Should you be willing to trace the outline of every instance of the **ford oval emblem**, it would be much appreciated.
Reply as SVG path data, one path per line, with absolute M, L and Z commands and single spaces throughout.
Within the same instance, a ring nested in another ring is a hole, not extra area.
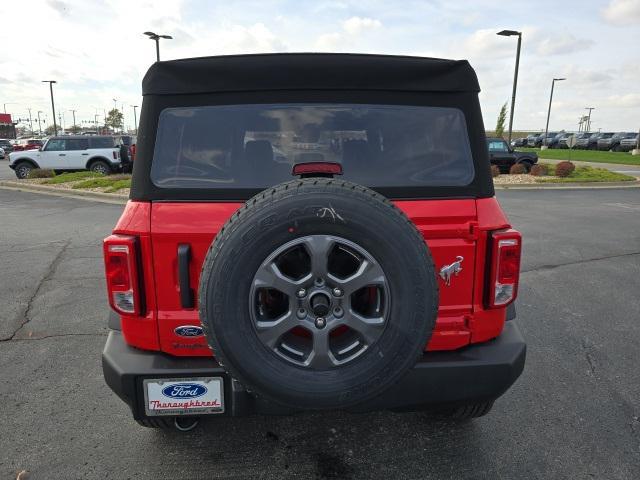
M 174 329 L 175 334 L 182 337 L 199 337 L 203 335 L 203 331 L 202 327 L 198 326 L 188 325 L 183 325 L 185 326 L 180 326 Z
M 201 385 L 192 383 L 176 383 L 178 384 L 173 384 L 162 389 L 162 394 L 166 397 L 174 399 L 185 399 L 201 397 L 207 393 L 207 388 Z

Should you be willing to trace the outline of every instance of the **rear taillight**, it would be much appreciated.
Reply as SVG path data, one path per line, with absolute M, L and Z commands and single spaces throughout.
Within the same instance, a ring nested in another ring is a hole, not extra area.
M 487 305 L 490 308 L 497 308 L 504 307 L 514 301 L 517 296 L 520 269 L 521 249 L 522 238 L 520 233 L 514 230 L 510 229 L 508 230 L 493 232 L 491 236 L 491 267 L 488 286 Z
M 119 313 L 129 315 L 137 315 L 140 311 L 139 283 L 136 258 L 137 238 L 132 236 L 118 235 L 111 235 L 104 240 L 104 251 L 105 269 L 109 302 L 112 308 Z

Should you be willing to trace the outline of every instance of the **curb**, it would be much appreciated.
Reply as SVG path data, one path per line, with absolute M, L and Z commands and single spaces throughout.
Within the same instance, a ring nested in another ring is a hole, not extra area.
M 636 188 L 640 187 L 640 180 L 634 181 L 612 182 L 578 182 L 556 183 L 539 183 L 517 184 L 510 184 L 494 185 L 495 190 L 528 189 L 574 189 L 578 188 L 583 189 L 621 188 Z
M 57 188 L 44 185 L 32 184 L 25 184 L 15 181 L 0 181 L 0 188 L 10 190 L 31 192 L 68 198 L 79 199 L 114 204 L 124 204 L 130 199 L 126 195 L 95 192 L 79 190 L 70 190 Z

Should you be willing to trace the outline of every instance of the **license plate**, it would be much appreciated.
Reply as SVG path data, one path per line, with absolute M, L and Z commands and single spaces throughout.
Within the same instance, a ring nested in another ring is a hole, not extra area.
M 189 415 L 218 414 L 224 412 L 223 380 L 219 377 L 198 377 L 193 378 L 147 379 L 143 380 L 143 386 L 145 398 L 145 410 L 147 416 L 172 415 Z

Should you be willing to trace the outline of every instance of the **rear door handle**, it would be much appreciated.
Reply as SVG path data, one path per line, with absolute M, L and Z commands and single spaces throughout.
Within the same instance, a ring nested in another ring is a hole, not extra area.
M 189 244 L 179 244 L 177 252 L 178 260 L 178 271 L 180 295 L 180 299 L 182 308 L 194 308 L 194 297 L 193 290 L 190 286 L 189 268 L 191 257 L 191 248 Z
M 90 155 L 87 153 L 83 153 L 80 155 Z
M 66 156 L 66 154 L 59 154 L 59 156 Z

